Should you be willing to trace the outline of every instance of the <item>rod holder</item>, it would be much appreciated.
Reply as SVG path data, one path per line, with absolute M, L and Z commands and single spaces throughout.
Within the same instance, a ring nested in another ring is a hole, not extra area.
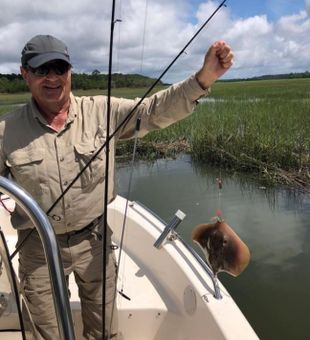
M 167 223 L 165 228 L 157 240 L 155 241 L 154 246 L 155 247 L 158 249 L 160 248 L 162 244 L 166 239 L 170 233 L 172 231 L 177 228 L 178 225 L 183 221 L 186 216 L 187 215 L 180 210 L 178 210 L 173 217 L 170 222 Z

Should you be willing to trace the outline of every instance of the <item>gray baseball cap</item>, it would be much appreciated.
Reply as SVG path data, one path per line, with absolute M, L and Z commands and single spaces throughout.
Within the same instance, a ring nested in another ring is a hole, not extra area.
M 55 60 L 62 60 L 66 62 L 71 65 L 70 59 L 67 47 L 62 41 L 50 35 L 37 35 L 28 41 L 24 47 L 22 51 L 21 62 L 23 66 L 29 65 L 31 67 L 35 68 L 40 66 L 50 61 Z

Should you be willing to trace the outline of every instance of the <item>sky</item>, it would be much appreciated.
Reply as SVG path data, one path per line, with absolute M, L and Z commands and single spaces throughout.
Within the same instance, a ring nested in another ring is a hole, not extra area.
M 169 82 L 180 81 L 195 72 L 201 67 L 205 53 L 210 45 L 217 40 L 224 40 L 232 47 L 235 57 L 234 66 L 222 77 L 227 79 L 238 78 L 248 78 L 259 75 L 310 71 L 310 0 L 228 0 L 225 7 L 220 10 L 176 62 L 162 80 Z M 51 1 L 33 0 L 1 0 L 0 37 L 1 50 L 0 55 L 0 73 L 19 73 L 21 51 L 26 42 L 38 34 L 51 34 L 64 41 L 69 49 L 74 71 L 90 73 L 96 69 L 105 74 L 108 69 L 112 0 L 55 0 Z M 154 77 L 159 76 L 221 2 L 213 0 L 116 0 L 115 19 L 120 19 L 114 25 L 113 72 L 126 73 L 138 73 Z

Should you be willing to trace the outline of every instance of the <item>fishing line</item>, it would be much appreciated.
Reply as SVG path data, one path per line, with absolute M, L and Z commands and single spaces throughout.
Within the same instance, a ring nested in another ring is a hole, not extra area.
M 217 202 L 216 217 L 218 221 L 221 221 L 223 212 L 222 209 L 222 198 L 221 200 L 223 184 L 222 173 L 222 168 L 221 161 L 222 163 L 222 158 L 220 158 L 220 163 L 219 176 L 220 177 L 216 178 L 217 186 Z
M 119 277 L 120 265 L 123 248 L 124 240 L 128 211 L 129 201 L 131 190 L 132 181 L 134 169 L 135 158 L 138 138 L 138 134 L 140 129 L 141 118 L 141 114 L 137 119 L 134 140 L 134 144 L 133 148 L 129 177 L 127 191 L 125 207 L 124 212 L 123 222 L 122 224 L 120 242 L 119 247 L 119 251 L 117 263 L 117 270 L 116 275 L 117 279 Z M 112 313 L 110 328 L 111 328 L 112 324 L 114 309 L 116 301 L 117 284 L 115 286 Z M 123 284 L 122 282 L 122 286 L 119 292 L 122 296 L 129 300 L 131 299 L 127 296 L 127 295 L 123 293 Z M 123 269 L 124 270 L 125 268 L 125 264 L 124 262 Z
M 142 74 L 144 58 L 145 42 L 146 31 L 146 27 L 148 12 L 148 0 L 145 0 L 145 6 L 144 21 L 143 30 L 142 43 L 141 60 L 140 69 L 140 73 Z

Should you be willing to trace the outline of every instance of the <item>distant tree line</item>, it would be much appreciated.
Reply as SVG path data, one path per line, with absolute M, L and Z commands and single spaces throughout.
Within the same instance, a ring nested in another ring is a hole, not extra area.
M 72 88 L 85 90 L 92 89 L 101 89 L 105 90 L 108 86 L 108 75 L 104 74 L 100 74 L 99 70 L 95 70 L 90 74 L 89 74 L 81 73 L 83 74 L 75 73 L 72 74 Z M 124 74 L 116 73 L 112 75 L 112 87 L 115 88 L 130 87 L 134 88 L 143 87 L 150 87 L 154 83 L 155 79 L 140 75 L 136 74 Z M 21 75 L 13 74 L 0 74 L 0 93 L 11 93 L 24 92 L 29 91 Z M 159 85 L 163 85 L 163 83 L 159 81 Z
M 223 81 L 228 81 L 226 82 L 233 81 L 243 81 L 262 80 L 282 79 L 293 79 L 306 78 L 310 78 L 310 72 L 308 71 L 304 71 L 306 72 L 294 73 L 279 74 L 273 75 L 265 75 L 248 78 L 243 78 L 224 80 L 220 80 Z
M 15 93 L 28 91 L 26 84 L 21 75 L 13 74 L 0 74 L 0 93 Z
M 92 89 L 100 89 L 105 90 L 108 86 L 108 75 L 101 74 L 98 70 L 94 70 L 91 74 L 80 73 L 72 73 L 72 88 L 76 90 L 77 89 L 87 90 Z M 116 73 L 112 75 L 112 87 L 115 88 L 129 87 L 130 88 L 149 87 L 154 83 L 155 79 L 137 74 L 126 74 Z M 0 74 L 0 93 L 10 93 L 27 92 L 28 89 L 20 74 Z M 307 71 L 302 73 L 295 73 L 272 75 L 267 75 L 249 78 L 242 78 L 227 80 L 220 80 L 223 81 L 244 81 L 257 80 L 280 79 L 303 78 L 310 78 L 310 72 Z M 159 82 L 159 85 L 167 85 L 160 82 Z

